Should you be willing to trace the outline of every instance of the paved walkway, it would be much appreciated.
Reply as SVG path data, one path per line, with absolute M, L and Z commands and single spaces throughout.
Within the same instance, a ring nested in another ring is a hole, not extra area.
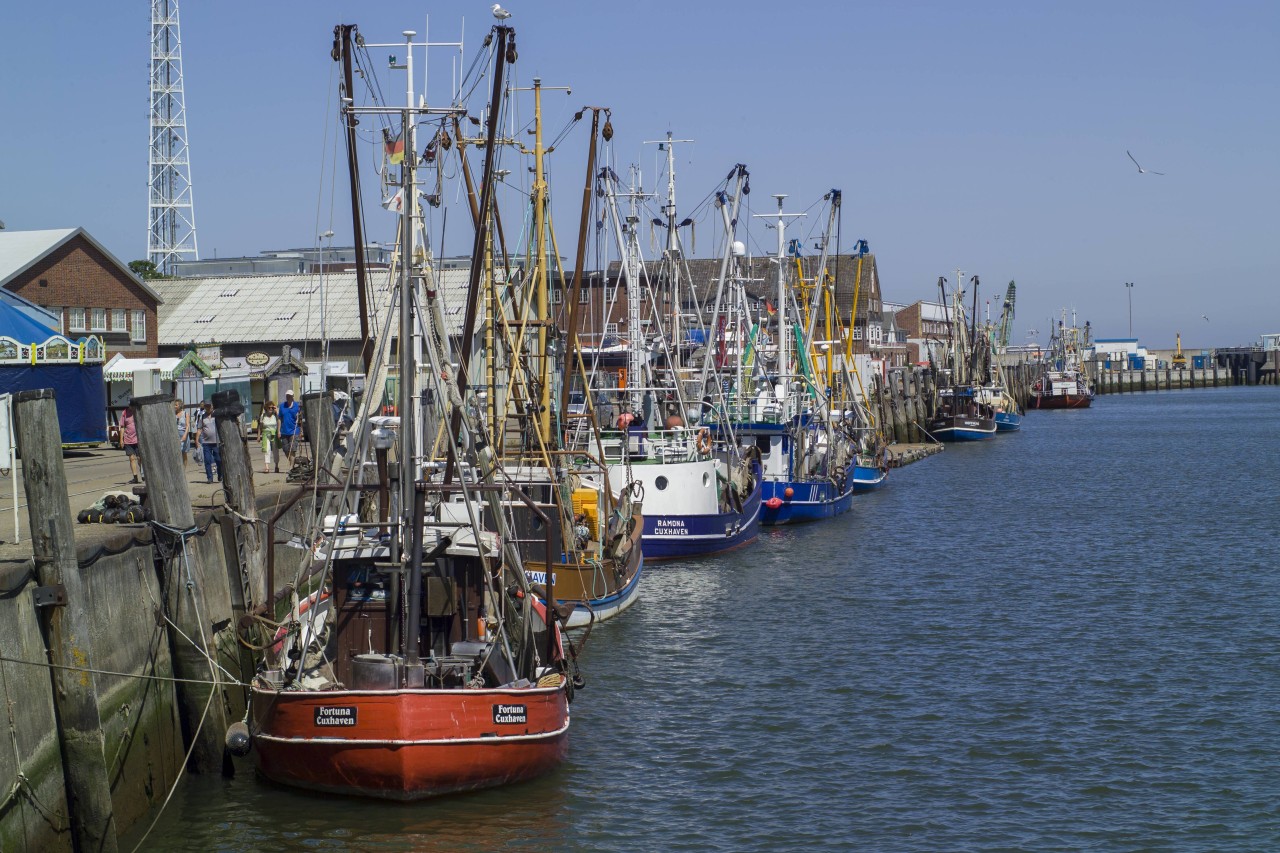
M 132 493 L 129 464 L 122 450 L 108 447 L 90 450 L 65 451 L 64 460 L 72 518 L 101 498 L 104 493 L 118 491 Z M 28 512 L 19 459 L 18 469 L 0 477 L 0 561 L 25 560 L 31 556 Z M 199 509 L 222 505 L 223 497 L 219 483 L 206 483 L 204 467 L 189 460 L 186 469 L 188 484 L 194 506 Z M 250 450 L 255 467 L 255 487 L 259 497 L 289 491 L 293 484 L 286 484 L 286 474 L 263 473 L 261 452 L 255 447 Z M 113 533 L 136 525 L 96 524 L 76 524 L 77 543 L 81 545 L 108 537 Z M 14 482 L 17 486 L 17 541 L 15 545 Z

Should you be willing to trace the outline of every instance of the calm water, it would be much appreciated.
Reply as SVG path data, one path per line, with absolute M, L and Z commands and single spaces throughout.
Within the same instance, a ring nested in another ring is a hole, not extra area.
M 247 772 L 230 781 L 195 779 L 185 782 L 146 845 L 149 849 L 600 850 L 1250 850 L 1280 849 L 1280 643 L 1276 516 L 1280 485 L 1280 393 L 1273 387 L 1103 397 L 1087 412 L 1033 412 L 1021 433 L 948 451 L 895 473 L 881 493 L 859 498 L 852 515 L 823 524 L 767 532 L 756 545 L 722 558 L 653 568 L 645 577 L 642 602 L 592 635 L 584 665 L 589 684 L 575 702 L 570 763 L 552 777 L 514 788 L 406 806 L 347 801 L 273 788 Z

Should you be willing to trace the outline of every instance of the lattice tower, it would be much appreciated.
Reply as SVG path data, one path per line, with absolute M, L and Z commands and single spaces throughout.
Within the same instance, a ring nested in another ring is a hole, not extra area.
M 150 90 L 151 102 L 150 121 L 148 232 L 148 258 L 162 274 L 170 274 L 172 261 L 198 259 L 189 152 L 186 127 L 178 4 L 177 0 L 152 0 L 151 31 Z

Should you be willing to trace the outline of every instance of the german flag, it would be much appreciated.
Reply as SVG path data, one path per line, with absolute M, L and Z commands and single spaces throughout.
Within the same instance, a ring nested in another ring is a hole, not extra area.
M 391 164 L 397 165 L 402 163 L 404 158 L 404 142 L 399 134 L 393 139 L 388 131 L 384 129 L 384 154 Z

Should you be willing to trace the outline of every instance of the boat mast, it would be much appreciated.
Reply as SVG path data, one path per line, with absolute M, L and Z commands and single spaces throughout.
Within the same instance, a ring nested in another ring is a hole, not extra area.
M 353 113 L 345 112 L 344 118 L 353 228 L 353 237 L 356 249 L 355 260 L 361 345 L 360 356 L 363 369 L 366 374 L 370 373 L 373 357 L 373 342 L 369 332 L 368 290 L 363 228 L 363 219 L 361 215 L 361 193 L 357 157 L 356 125 L 358 121 Z M 335 30 L 335 51 L 339 52 L 342 65 L 344 99 L 354 104 L 352 49 L 352 34 L 358 29 L 353 25 L 339 25 Z
M 534 304 L 535 322 L 537 330 L 538 386 L 539 397 L 537 415 L 540 433 L 544 441 L 551 441 L 550 420 L 551 371 L 547 340 L 548 326 L 551 320 L 549 314 L 547 248 L 547 189 L 544 164 L 545 153 L 541 112 L 542 83 L 540 78 L 534 77 L 533 84 L 535 110 L 534 119 L 535 147 L 535 178 L 531 195 L 535 235 Z
M 401 539 L 410 528 L 417 466 L 418 445 L 413 415 L 415 363 L 413 338 L 414 328 L 414 294 L 412 268 L 415 262 L 416 224 L 419 209 L 416 194 L 416 173 L 413 62 L 413 37 L 416 31 L 404 30 L 406 52 L 406 104 L 402 114 L 402 133 L 404 156 L 401 169 L 402 214 L 400 219 L 401 231 L 401 256 L 399 264 L 399 334 L 398 338 L 399 372 L 397 412 L 400 418 L 399 442 Z
M 678 382 L 681 320 L 680 281 L 680 260 L 681 256 L 676 218 L 675 173 L 674 143 L 693 143 L 691 139 L 674 140 L 669 130 L 664 141 L 646 141 L 645 144 L 657 144 L 660 150 L 665 149 L 667 156 L 667 201 L 663 208 L 663 212 L 666 218 L 666 236 L 665 259 L 667 263 L 670 277 L 669 281 L 670 295 L 672 301 L 670 342 L 673 346 L 673 372 Z
M 631 412 L 641 411 L 642 397 L 636 390 L 643 381 L 643 364 L 644 341 L 641 320 L 640 251 L 638 241 L 638 200 L 642 191 L 639 185 L 639 168 L 633 164 L 630 168 L 631 187 L 628 195 L 629 207 L 625 228 L 626 232 L 625 259 L 628 294 L 628 395 L 631 400 Z
M 775 227 L 777 231 L 777 334 L 777 384 L 775 388 L 775 394 L 782 407 L 782 418 L 786 420 L 790 419 L 790 377 L 791 373 L 789 343 L 787 339 L 787 326 L 788 296 L 786 286 L 785 233 L 788 218 L 800 218 L 807 214 L 786 214 L 782 212 L 783 202 L 787 194 L 774 194 L 778 208 L 775 214 L 755 214 L 759 218 L 773 217 L 776 221 Z

